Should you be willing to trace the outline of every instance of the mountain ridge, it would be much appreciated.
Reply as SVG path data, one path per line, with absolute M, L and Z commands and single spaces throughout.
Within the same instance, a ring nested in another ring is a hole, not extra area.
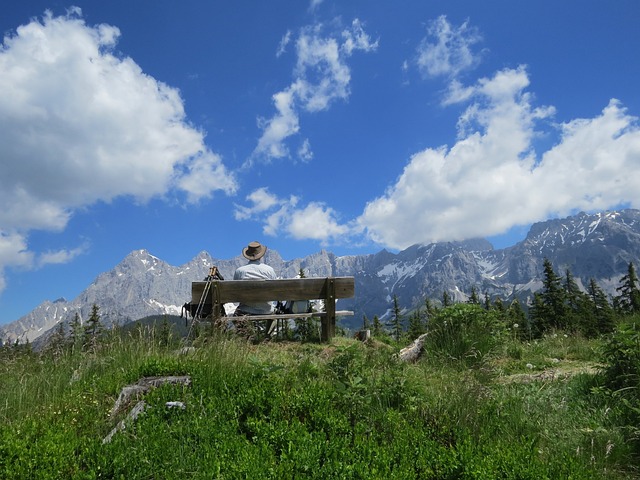
M 541 286 L 543 258 L 549 258 L 557 272 L 563 273 L 568 268 L 580 284 L 585 285 L 593 277 L 607 293 L 614 294 L 619 278 L 626 272 L 629 262 L 639 263 L 640 257 L 640 210 L 627 209 L 588 214 L 581 212 L 573 216 L 533 224 L 524 240 L 504 249 L 496 249 L 485 239 L 413 245 L 397 253 L 382 250 L 374 254 L 342 256 L 323 250 L 302 258 L 285 261 L 276 250 L 268 250 L 264 260 L 283 278 L 293 278 L 302 268 L 310 276 L 354 276 L 356 281 L 356 298 L 341 301 L 341 308 L 355 310 L 347 326 L 359 325 L 362 317 L 377 315 L 384 318 L 396 295 L 401 305 L 408 308 L 423 302 L 425 298 L 441 298 L 445 290 L 456 301 L 466 301 L 473 286 L 480 293 L 507 299 L 517 297 L 526 299 Z M 124 324 L 151 315 L 180 315 L 182 304 L 190 299 L 191 282 L 200 281 L 207 275 L 211 266 L 216 265 L 225 278 L 231 279 L 236 268 L 247 261 L 241 256 L 226 260 L 213 258 L 205 249 L 184 265 L 172 266 L 145 250 L 133 250 L 110 271 L 99 274 L 91 284 L 73 300 L 58 299 L 44 302 L 23 317 L 0 328 L 0 339 L 11 341 L 33 341 L 62 322 L 68 323 L 77 312 L 82 321 L 88 318 L 93 304 L 99 305 L 102 321 L 107 326 L 116 323 Z

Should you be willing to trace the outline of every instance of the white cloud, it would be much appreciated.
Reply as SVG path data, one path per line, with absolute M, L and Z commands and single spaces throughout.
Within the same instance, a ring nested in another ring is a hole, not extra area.
M 254 191 L 245 198 L 252 204 L 249 207 L 236 204 L 235 205 L 234 217 L 238 220 L 245 220 L 250 219 L 264 212 L 280 205 L 280 200 L 274 195 L 270 193 L 265 186 Z
M 38 258 L 38 266 L 42 266 L 50 264 L 62 264 L 70 262 L 75 258 L 87 252 L 88 246 L 89 245 L 85 244 L 70 250 L 64 249 L 56 251 L 51 251 L 43 252 Z
M 5 232 L 4 242 L 14 242 L 13 250 L 20 252 L 28 232 L 33 229 L 64 229 L 74 209 L 128 195 L 142 201 L 174 191 L 182 191 L 191 202 L 209 196 L 218 189 L 231 194 L 236 188 L 234 177 L 227 172 L 220 158 L 204 145 L 204 134 L 187 122 L 181 96 L 177 90 L 145 74 L 131 58 L 115 55 L 114 50 L 121 31 L 110 25 L 87 26 L 81 16 L 80 9 L 74 8 L 66 16 L 54 17 L 47 12 L 42 20 L 33 20 L 4 38 L 0 53 L 0 140 L 3 154 L 0 160 L 0 230 Z M 0 271 L 13 263 L 0 258 Z
M 295 83 L 287 90 L 276 93 L 273 97 L 274 104 L 278 113 L 269 120 L 259 119 L 258 126 L 263 129 L 263 133 L 254 152 L 253 156 L 260 156 L 269 159 L 281 158 L 289 155 L 288 147 L 283 142 L 284 139 L 295 134 L 299 131 L 299 126 L 298 115 L 293 104 L 295 96 L 295 92 L 298 87 Z
M 359 19 L 354 19 L 351 26 L 351 29 L 345 29 L 342 34 L 344 41 L 341 47 L 346 53 L 347 55 L 351 55 L 356 50 L 367 52 L 377 51 L 379 43 L 377 39 L 374 43 L 368 34 L 364 31 L 362 23 Z
M 349 229 L 346 225 L 341 225 L 336 218 L 336 212 L 323 203 L 317 202 L 312 202 L 302 209 L 298 209 L 292 210 L 289 218 L 289 224 L 285 226 L 286 231 L 295 239 L 312 239 L 325 243 L 331 239 L 339 238 L 349 233 Z
M 259 119 L 258 126 L 264 130 L 248 163 L 256 159 L 267 161 L 290 156 L 286 140 L 299 132 L 299 110 L 313 113 L 328 109 L 333 101 L 347 99 L 350 93 L 349 87 L 351 76 L 346 60 L 356 51 L 370 52 L 377 50 L 378 42 L 373 42 L 365 32 L 360 21 L 355 19 L 350 28 L 338 33 L 323 34 L 323 25 L 314 25 L 302 29 L 295 43 L 297 59 L 294 71 L 294 80 L 289 86 L 272 96 L 277 113 L 270 119 Z
M 298 158 L 304 162 L 308 162 L 312 160 L 313 156 L 313 151 L 312 151 L 310 143 L 308 139 L 305 139 L 298 149 Z
M 34 254 L 28 250 L 27 242 L 25 236 L 15 232 L 7 232 L 0 229 L 0 267 L 0 292 L 6 287 L 6 281 L 4 275 L 4 268 L 9 267 L 30 268 L 34 259 Z
M 282 55 L 286 52 L 286 48 L 290 41 L 292 33 L 289 29 L 282 38 L 276 52 L 276 57 L 280 57 Z
M 310 3 L 309 10 L 313 11 L 314 10 L 322 4 L 324 0 L 311 0 Z
M 412 244 L 439 241 L 459 240 L 502 233 L 515 225 L 524 225 L 556 215 L 566 215 L 579 210 L 597 210 L 611 208 L 624 202 L 640 207 L 640 129 L 636 118 L 629 116 L 618 101 L 612 100 L 599 116 L 589 119 L 578 119 L 560 125 L 560 137 L 556 145 L 539 155 L 534 152 L 534 141 L 540 133 L 539 123 L 549 123 L 555 110 L 549 107 L 533 108 L 531 96 L 525 90 L 529 84 L 528 72 L 522 68 L 502 70 L 466 89 L 459 85 L 457 90 L 466 92 L 458 98 L 475 100 L 459 118 L 459 140 L 451 147 L 429 148 L 415 154 L 395 183 L 381 196 L 368 203 L 358 222 L 374 241 L 392 248 L 404 248 Z
M 320 202 L 312 202 L 303 207 L 299 206 L 300 201 L 299 197 L 279 198 L 269 192 L 267 188 L 260 188 L 245 198 L 249 202 L 249 206 L 236 205 L 235 216 L 237 220 L 257 220 L 263 222 L 263 232 L 268 236 L 285 235 L 298 240 L 306 240 L 311 239 L 326 244 L 331 241 L 337 241 L 351 235 L 353 231 L 351 226 L 340 223 L 334 210 Z
M 463 71 L 472 68 L 477 64 L 479 59 L 472 51 L 472 46 L 481 40 L 479 33 L 466 22 L 458 27 L 452 26 L 443 14 L 430 24 L 428 28 L 428 36 L 419 44 L 417 55 L 417 64 L 420 71 L 425 75 L 431 77 L 441 76 L 454 77 Z

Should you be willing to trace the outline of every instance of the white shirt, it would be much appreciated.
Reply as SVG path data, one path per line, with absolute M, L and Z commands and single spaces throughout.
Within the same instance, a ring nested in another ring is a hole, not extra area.
M 275 271 L 271 266 L 260 263 L 260 260 L 251 260 L 248 264 L 240 267 L 234 272 L 234 280 L 256 280 L 265 279 L 269 280 L 277 278 Z M 268 314 L 273 312 L 273 304 L 269 302 L 263 302 L 261 303 L 240 303 L 236 309 L 240 311 L 251 314 Z

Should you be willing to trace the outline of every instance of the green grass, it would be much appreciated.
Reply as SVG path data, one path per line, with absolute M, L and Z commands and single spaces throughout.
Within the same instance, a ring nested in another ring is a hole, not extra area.
M 365 344 L 338 337 L 329 344 L 276 342 L 253 345 L 224 335 L 198 338 L 194 353 L 179 354 L 179 345 L 162 339 L 149 329 L 108 336 L 95 353 L 68 351 L 39 355 L 10 347 L 0 352 L 0 479 L 114 478 L 119 479 L 351 478 L 370 479 L 564 479 L 634 478 L 638 463 L 625 441 L 622 429 L 609 419 L 607 398 L 593 393 L 600 341 L 559 335 L 524 344 L 507 336 L 490 349 L 467 348 L 482 355 L 471 362 L 463 353 L 457 359 L 429 350 L 417 364 L 401 364 L 394 356 L 400 346 L 373 341 Z M 104 445 L 102 440 L 122 417 L 110 418 L 110 412 L 121 389 L 146 375 L 190 374 L 191 386 L 164 386 L 145 395 L 146 413 Z M 185 410 L 166 408 L 167 401 L 184 401 Z

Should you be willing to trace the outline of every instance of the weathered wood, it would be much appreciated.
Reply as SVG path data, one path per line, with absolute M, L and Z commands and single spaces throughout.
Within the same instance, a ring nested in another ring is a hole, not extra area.
M 212 281 L 209 292 L 204 304 L 214 304 L 213 299 L 222 304 L 233 302 L 251 303 L 284 300 L 302 300 L 327 299 L 328 278 L 333 282 L 333 297 L 337 299 L 354 297 L 355 291 L 354 277 L 325 277 L 313 278 L 265 280 L 240 280 Z M 192 304 L 198 304 L 208 282 L 192 282 Z
M 398 356 L 400 360 L 408 362 L 414 362 L 419 358 L 422 353 L 423 349 L 428 333 L 426 333 L 421 335 L 412 342 L 412 344 L 404 348 L 399 352 Z
M 327 278 L 325 286 L 326 289 L 325 306 L 326 317 L 321 320 L 321 342 L 329 341 L 335 334 L 336 312 L 335 308 L 336 304 L 336 285 L 335 278 Z
M 111 417 L 115 417 L 134 400 L 138 400 L 136 404 L 123 420 L 119 422 L 103 440 L 103 444 L 110 443 L 113 437 L 116 433 L 125 429 L 127 424 L 134 422 L 146 409 L 147 405 L 143 400 L 139 400 L 140 396 L 152 389 L 165 384 L 191 386 L 191 377 L 187 375 L 185 376 L 170 376 L 142 377 L 134 384 L 123 387 L 117 399 L 111 412 Z M 174 407 L 185 408 L 183 402 L 167 402 L 167 407 Z M 176 404 L 181 404 L 181 407 Z
M 190 376 L 159 376 L 157 377 L 142 377 L 134 384 L 123 387 L 118 397 L 110 414 L 113 417 L 117 415 L 132 402 L 134 398 L 138 400 L 140 396 L 152 389 L 165 384 L 190 386 L 191 382 Z

